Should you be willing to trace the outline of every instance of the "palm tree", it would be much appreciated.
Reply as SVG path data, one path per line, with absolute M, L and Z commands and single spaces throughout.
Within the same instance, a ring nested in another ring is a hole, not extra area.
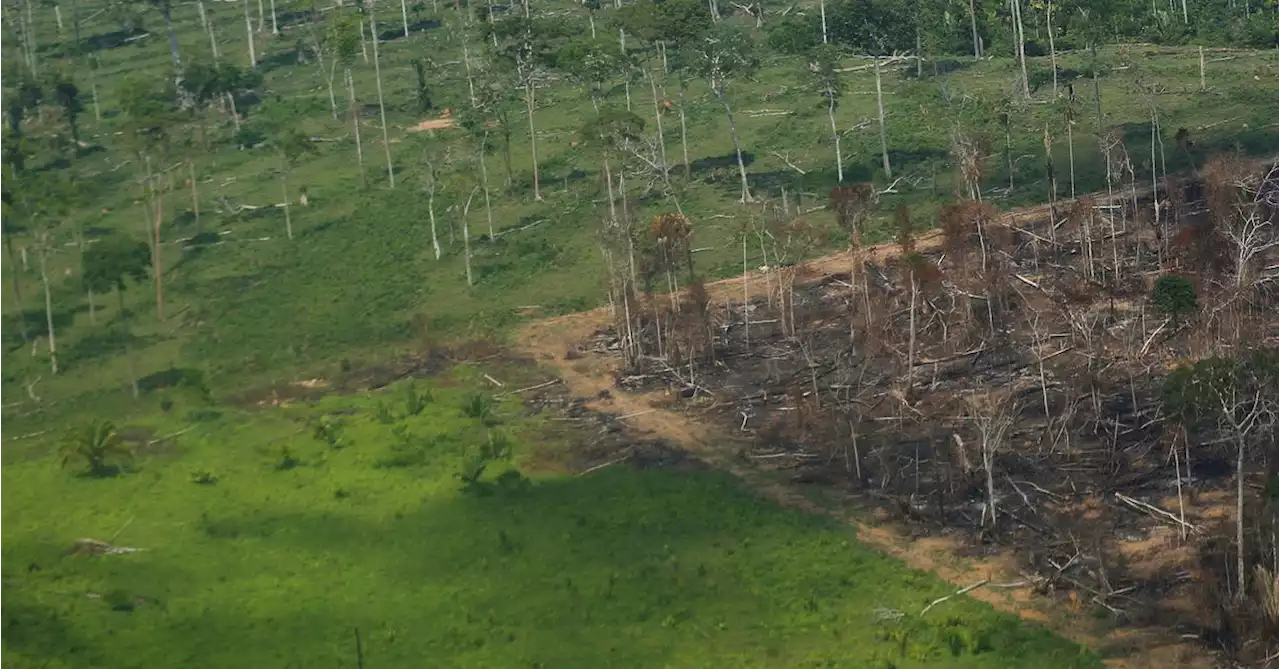
M 60 448 L 61 463 L 64 467 L 74 461 L 81 461 L 86 465 L 85 473 L 94 476 L 106 475 L 116 470 L 116 466 L 112 462 L 129 460 L 132 456 L 131 450 L 120 440 L 114 424 L 109 421 L 96 421 L 71 433 Z

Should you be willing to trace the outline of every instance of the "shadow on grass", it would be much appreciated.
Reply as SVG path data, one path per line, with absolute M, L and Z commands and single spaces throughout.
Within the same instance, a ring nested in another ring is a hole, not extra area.
M 209 541 L 271 544 L 305 562 L 317 559 L 362 564 L 365 578 L 333 588 L 322 597 L 346 598 L 348 590 L 396 592 L 409 582 L 428 591 L 448 585 L 453 610 L 499 614 L 512 640 L 496 640 L 488 634 L 494 622 L 484 614 L 459 617 L 453 631 L 492 653 L 520 653 L 547 666 L 604 666 L 614 649 L 594 644 L 566 644 L 559 638 L 584 625 L 596 629 L 652 629 L 625 652 L 650 667 L 705 641 L 703 634 L 742 656 L 769 657 L 787 667 L 815 652 L 840 661 L 873 662 L 876 658 L 929 652 L 969 657 L 963 667 L 1019 666 L 1034 657 L 1044 667 L 1097 667 L 1091 657 L 1044 631 L 969 600 L 952 600 L 945 616 L 923 621 L 909 614 L 901 623 L 877 623 L 872 611 L 878 607 L 910 612 L 949 589 L 931 576 L 907 570 L 889 558 L 850 542 L 850 531 L 824 519 L 781 509 L 744 490 L 736 480 L 720 472 L 634 471 L 623 465 L 593 475 L 503 486 L 491 479 L 484 495 L 454 493 L 445 500 L 398 513 L 382 522 L 362 522 L 345 512 L 282 512 L 266 509 L 240 514 L 209 512 L 198 523 L 199 530 Z M 364 625 L 404 623 L 392 607 L 361 605 L 348 616 Z M 831 646 L 807 644 L 807 631 L 821 625 L 843 630 Z M 340 504 L 356 504 L 372 491 L 343 487 Z M 753 624 L 785 630 L 767 640 L 749 632 Z M 426 632 L 425 644 L 447 643 L 445 630 Z M 971 641 L 953 643 L 947 629 Z M 742 620 L 744 608 L 757 612 Z M 782 560 L 797 566 L 779 569 Z

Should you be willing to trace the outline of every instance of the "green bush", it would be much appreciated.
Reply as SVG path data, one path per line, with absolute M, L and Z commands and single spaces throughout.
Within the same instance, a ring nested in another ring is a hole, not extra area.
M 1157 280 L 1150 295 L 1151 302 L 1159 312 L 1172 318 L 1178 318 L 1197 311 L 1197 297 L 1195 287 L 1192 281 L 1188 278 L 1176 275 L 1164 275 Z

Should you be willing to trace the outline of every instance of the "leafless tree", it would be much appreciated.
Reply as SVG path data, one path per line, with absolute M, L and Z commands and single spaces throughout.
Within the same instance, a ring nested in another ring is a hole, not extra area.
M 979 436 L 983 466 L 985 474 L 987 503 L 983 518 L 984 526 L 989 515 L 993 529 L 997 524 L 997 510 L 994 483 L 994 462 L 996 455 L 1005 444 L 1007 433 L 1019 411 L 1015 388 L 1002 388 L 994 390 L 966 395 L 963 399 L 966 416 L 977 431 Z

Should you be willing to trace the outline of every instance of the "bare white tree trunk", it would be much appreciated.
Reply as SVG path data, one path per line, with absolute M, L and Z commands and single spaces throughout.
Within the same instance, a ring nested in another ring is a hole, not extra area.
M 492 243 L 496 238 L 491 205 L 489 184 L 487 170 L 485 151 L 487 144 L 488 131 L 486 129 L 484 133 L 478 158 L 482 179 L 482 185 L 485 203 L 487 221 L 488 225 L 489 242 Z
M 882 151 L 882 162 L 886 178 L 891 180 L 892 176 L 892 171 L 889 159 L 887 147 L 887 134 L 881 80 L 880 63 L 879 59 L 873 59 L 873 66 L 875 78 L 880 139 Z
M 723 105 L 729 125 L 731 137 L 733 143 L 740 174 L 742 198 L 742 203 L 750 203 L 752 199 L 749 189 L 745 165 L 736 128 L 729 103 L 723 92 L 719 87 L 715 85 L 713 92 Z
M 389 188 L 394 189 L 395 185 L 395 177 L 390 148 L 388 131 L 380 70 L 378 47 L 379 40 L 377 35 L 374 11 L 374 5 L 371 1 L 368 6 L 370 29 L 372 37 L 375 76 L 382 130 L 384 150 L 386 159 L 389 182 Z
M 288 163 L 286 158 L 282 154 L 281 159 L 281 187 L 286 227 L 286 233 L 289 240 L 293 240 L 290 209 L 290 199 L 288 185 Z
M 352 76 L 349 67 L 344 72 L 344 76 L 347 86 L 349 101 L 350 114 L 352 118 L 359 170 L 361 175 L 362 185 L 367 183 L 363 162 L 363 158 L 362 143 L 360 133 L 359 110 L 356 105 L 356 101 Z
M 820 15 L 822 35 L 822 44 L 828 44 L 828 32 L 827 19 L 825 9 L 825 0 L 820 0 Z
M 41 242 L 39 250 L 39 265 L 44 295 L 46 318 L 47 334 L 51 365 L 51 373 L 56 375 L 58 371 L 56 348 L 55 327 L 52 312 L 52 302 L 50 286 L 47 271 L 47 262 L 48 232 L 43 232 L 41 236 Z
M 840 134 L 838 130 L 834 114 L 835 104 L 835 99 L 834 95 L 828 95 L 828 114 L 833 140 L 837 165 L 838 182 L 843 184 L 843 164 L 840 141 Z
M 271 17 L 271 30 L 273 35 L 276 36 L 280 35 L 276 6 L 275 5 L 275 0 L 270 0 L 269 6 Z
M 535 87 L 531 80 L 526 83 L 526 99 L 530 137 L 531 156 L 533 171 L 533 187 L 535 200 L 541 201 L 539 171 L 537 152 L 537 143 L 535 121 Z
M 256 69 L 257 64 L 252 23 L 250 16 L 250 9 L 249 0 L 244 0 L 243 7 L 244 17 L 246 29 L 247 46 L 251 69 Z
M 1017 44 L 1017 49 L 1016 53 L 1019 58 L 1022 76 L 1021 82 L 1021 86 L 1024 98 L 1030 99 L 1030 94 L 1025 53 L 1025 38 L 1020 9 L 1020 0 L 1011 0 L 1012 12 L 1015 25 L 1015 37 Z
M 1046 8 L 1046 24 L 1051 62 L 1052 75 L 1053 95 L 1056 100 L 1058 93 L 1058 71 L 1056 57 L 1056 52 L 1054 38 L 1054 29 L 1052 21 L 1052 0 L 1048 0 Z
M 409 38 L 410 32 L 410 26 L 408 21 L 406 0 L 401 0 L 402 17 L 404 36 Z
M 655 126 L 657 133 L 660 154 L 660 166 L 662 170 L 662 176 L 665 183 L 670 184 L 669 173 L 667 166 L 667 158 L 666 154 L 661 112 L 656 84 L 651 72 L 646 67 L 646 73 L 649 79 L 651 86 L 655 118 Z
M 469 230 L 468 215 L 472 200 L 479 187 L 473 189 L 468 198 L 462 212 L 462 223 L 464 242 L 464 260 L 467 282 L 468 287 L 473 286 L 473 277 L 471 263 L 471 255 L 469 241 Z
M 434 256 L 437 261 L 441 258 L 441 247 L 438 239 L 436 219 L 434 212 L 434 198 L 437 186 L 437 174 L 433 165 L 428 164 L 428 170 L 430 174 L 429 180 L 428 199 L 428 210 L 430 226 L 431 242 L 434 252 Z

